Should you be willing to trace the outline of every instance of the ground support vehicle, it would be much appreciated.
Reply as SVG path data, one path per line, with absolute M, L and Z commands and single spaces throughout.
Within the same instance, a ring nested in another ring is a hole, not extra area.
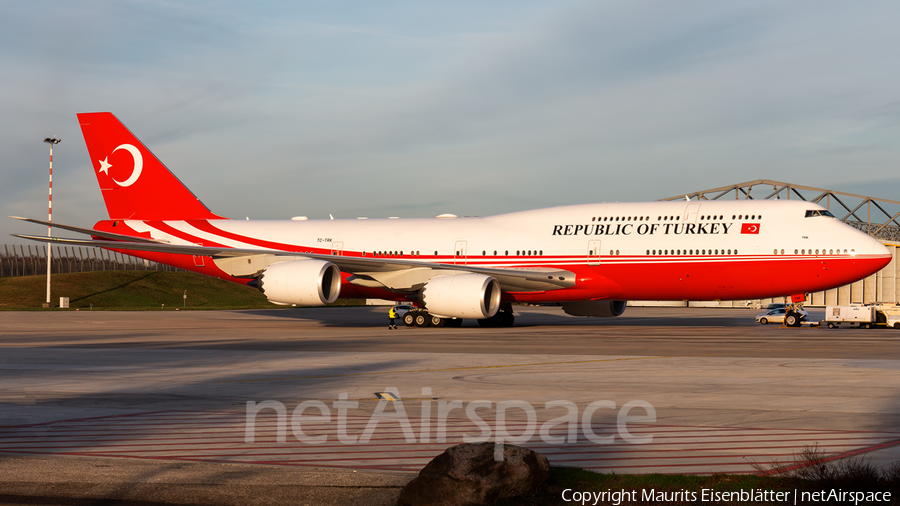
M 900 329 L 900 307 L 896 304 L 873 304 L 869 305 L 826 306 L 826 318 L 820 324 L 832 328 L 843 326 L 847 327 L 868 328 L 887 327 Z

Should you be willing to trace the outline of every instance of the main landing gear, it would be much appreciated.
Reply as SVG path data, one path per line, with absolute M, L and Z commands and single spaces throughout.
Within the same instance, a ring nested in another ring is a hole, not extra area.
M 416 309 L 406 313 L 403 318 L 404 326 L 411 327 L 457 327 L 461 326 L 463 320 L 459 318 L 447 318 L 431 315 L 425 309 Z
M 447 318 L 431 315 L 426 309 L 414 309 L 404 314 L 402 319 L 405 326 L 410 327 L 461 327 L 463 320 L 459 318 Z M 477 320 L 480 327 L 509 327 L 513 326 L 515 320 L 511 305 L 502 306 L 500 310 L 491 318 Z

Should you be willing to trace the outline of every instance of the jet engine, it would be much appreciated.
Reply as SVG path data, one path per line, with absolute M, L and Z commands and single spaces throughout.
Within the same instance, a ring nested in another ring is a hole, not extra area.
M 275 262 L 269 265 L 259 278 L 259 288 L 265 295 L 269 301 L 278 304 L 290 304 L 318 306 L 332 303 L 338 298 L 341 286 L 341 271 L 335 264 L 325 261 L 312 259 Z
M 563 302 L 562 306 L 565 313 L 575 316 L 606 317 L 617 317 L 624 313 L 628 301 L 614 300 L 598 300 L 596 301 L 583 301 Z
M 493 277 L 480 274 L 469 273 L 456 275 L 444 275 L 431 278 L 424 286 L 422 290 L 422 301 L 430 314 L 447 317 L 485 319 L 493 316 L 499 311 L 501 291 L 499 282 Z

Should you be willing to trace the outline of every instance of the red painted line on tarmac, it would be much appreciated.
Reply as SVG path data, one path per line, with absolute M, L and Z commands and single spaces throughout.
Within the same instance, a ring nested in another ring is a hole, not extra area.
M 703 459 L 732 459 L 737 456 L 733 454 L 722 455 L 704 454 L 702 455 L 670 456 L 657 457 L 653 456 L 627 457 L 599 457 L 585 458 L 563 459 L 555 458 L 553 462 L 586 462 L 609 461 L 622 461 L 626 462 L 648 460 L 657 460 L 661 461 L 676 460 Z M 753 458 L 760 457 L 796 457 L 796 453 L 757 453 L 749 456 Z M 751 462 L 745 462 L 745 465 L 751 465 Z
M 160 429 L 155 429 L 152 431 L 121 433 L 110 434 L 122 438 L 137 437 L 143 435 L 147 436 L 152 435 L 161 435 L 174 433 L 179 435 L 196 434 L 205 436 L 209 434 L 232 434 L 227 437 L 244 437 L 235 435 L 244 433 L 244 429 L 232 429 L 216 431 L 167 431 Z M 83 432 L 74 432 L 70 430 L 65 433 L 58 433 L 59 431 L 48 433 L 36 433 L 20 434 L 16 436 L 0 436 L 0 442 L 3 439 L 19 439 L 23 437 L 56 438 L 76 438 L 80 440 L 93 436 L 95 434 Z M 477 427 L 466 427 L 454 428 L 448 427 L 446 433 L 450 436 L 454 434 L 467 434 L 473 430 L 478 430 Z M 398 434 L 402 434 L 401 430 L 379 430 L 379 432 L 392 432 Z M 97 429 L 91 432 L 99 432 L 105 434 L 109 434 L 109 430 Z M 360 425 L 355 432 L 357 435 L 363 432 L 364 426 Z M 255 431 L 254 435 L 263 432 L 264 435 L 255 437 L 275 437 L 274 435 L 270 436 L 265 435 L 265 431 Z M 315 431 L 314 426 L 304 429 L 311 432 Z M 276 431 L 269 431 L 271 435 Z M 348 427 L 348 429 L 354 429 L 354 427 Z M 328 434 L 337 434 L 335 432 Z M 391 438 L 383 438 L 387 440 Z
M 106 435 L 120 435 L 124 437 L 176 434 L 180 435 L 197 434 L 194 439 L 201 440 L 209 438 L 211 434 L 232 434 L 232 437 L 240 437 L 235 434 L 244 431 L 230 430 L 209 431 L 196 428 L 192 430 L 165 430 L 157 427 L 152 430 L 111 431 L 107 428 L 69 430 L 44 433 L 33 433 L 4 436 L 0 436 L 0 441 L 6 439 L 19 440 L 24 437 L 53 439 L 68 438 L 77 438 L 83 440 L 90 437 L 95 433 L 102 433 Z M 658 440 L 681 440 L 690 439 L 697 440 L 697 444 L 703 444 L 735 442 L 785 442 L 785 439 L 774 439 L 778 437 L 795 437 L 801 434 L 791 433 L 779 433 L 775 434 L 687 435 L 669 434 L 663 435 L 653 434 L 653 441 L 646 445 L 669 444 Z M 813 438 L 819 441 L 878 439 L 893 436 L 893 433 L 856 431 L 848 433 L 833 431 L 816 433 L 805 433 L 803 439 L 790 439 L 786 442 L 811 439 L 817 434 L 833 436 L 849 435 L 842 437 Z M 377 430 L 382 435 L 396 434 L 396 438 L 386 437 L 373 438 L 372 441 L 385 441 L 405 439 L 403 431 L 399 428 L 386 428 Z M 456 434 L 469 434 L 473 431 L 481 431 L 477 426 L 469 427 L 447 427 L 446 434 L 451 437 Z M 349 427 L 351 435 L 359 435 L 365 427 L 361 425 L 356 427 Z M 562 428 L 552 434 L 566 435 L 566 429 Z M 749 440 L 744 438 L 758 437 L 762 435 L 768 439 Z M 316 427 L 308 427 L 307 430 L 314 434 Z M 91 439 L 99 442 L 105 439 Z M 17 441 L 7 441 L 7 445 Z M 870 434 L 866 436 L 859 436 L 859 434 Z M 264 434 L 257 437 L 268 437 Z M 412 432 L 416 433 L 415 425 Z
M 662 449 L 654 450 L 631 450 L 600 452 L 594 451 L 574 451 L 570 452 L 564 451 L 553 452 L 544 450 L 555 448 L 537 448 L 542 450 L 541 453 L 548 456 L 553 455 L 559 455 L 563 456 L 587 454 L 600 454 L 607 453 L 619 455 L 623 454 L 640 453 L 678 453 L 708 451 L 729 451 L 738 450 L 742 451 L 751 450 L 768 450 L 798 448 L 804 448 L 809 445 L 787 445 L 783 446 L 758 446 L 736 447 L 717 447 Z M 820 445 L 820 447 L 836 447 L 843 448 L 852 445 L 836 445 Z M 525 443 L 525 446 L 535 449 L 532 445 Z M 554 449 L 563 450 L 559 446 Z
M 343 448 L 349 446 L 357 448 L 377 448 L 403 446 L 452 444 L 454 441 L 403 442 L 384 444 L 377 441 L 383 441 L 371 439 L 365 443 L 339 444 L 315 444 L 292 441 L 281 443 L 274 439 L 261 441 L 255 440 L 251 444 L 239 439 L 224 441 L 182 442 L 175 439 L 197 439 L 195 438 L 161 438 L 152 441 L 164 440 L 173 442 L 153 443 L 144 443 L 139 440 L 125 440 L 120 444 L 116 443 L 123 440 L 97 440 L 85 441 L 78 444 L 45 446 L 46 441 L 22 441 L 13 444 L 41 445 L 40 449 L 67 448 L 78 448 L 96 446 L 102 442 L 104 448 L 126 447 L 187 446 L 243 445 L 233 449 L 247 448 L 246 444 L 268 445 L 250 448 Z M 599 445 L 585 441 L 574 443 L 545 443 L 538 439 L 526 442 L 528 446 L 547 450 L 582 449 L 594 448 L 583 453 L 612 453 L 685 452 L 708 450 L 750 450 L 762 448 L 803 448 L 809 445 L 804 441 L 788 441 L 797 444 L 785 445 L 723 446 L 696 443 L 691 444 L 700 447 L 661 449 L 635 449 L 621 450 L 618 448 L 646 448 L 652 444 L 623 444 Z M 819 445 L 830 447 L 840 447 L 857 446 L 851 442 L 844 444 Z M 16 447 L 7 446 L 0 449 L 15 449 Z M 766 440 L 746 442 L 766 443 Z M 579 452 L 563 452 L 576 455 Z M 667 445 L 673 445 L 678 443 L 661 443 Z
M 224 423 L 215 419 L 220 417 L 200 416 L 190 419 L 186 416 L 169 417 L 170 411 L 161 411 L 168 416 L 151 417 L 153 421 L 131 420 L 115 420 L 114 426 L 106 425 L 99 426 L 96 430 L 108 430 L 113 427 L 170 426 L 208 425 L 210 424 L 227 425 L 231 424 L 238 425 L 246 423 L 246 416 L 227 417 L 230 421 Z M 663 432 L 733 432 L 737 431 L 748 432 L 757 431 L 790 430 L 796 432 L 826 433 L 831 432 L 855 432 L 815 429 L 767 429 L 731 427 L 665 426 L 654 426 L 633 427 L 630 431 L 637 434 L 650 432 L 659 433 L 661 429 L 676 429 Z M 132 418 L 141 414 L 113 415 L 105 417 L 97 417 L 84 419 L 64 420 L 17 426 L 7 426 L 17 428 L 34 427 L 65 424 L 69 423 L 75 425 L 85 420 L 95 422 L 102 419 L 110 419 L 114 417 L 127 417 Z M 278 425 L 278 417 L 274 414 L 267 416 L 262 413 L 253 417 L 257 426 L 263 427 Z M 361 423 L 367 423 L 371 417 L 363 415 L 347 415 L 348 422 L 353 423 L 357 420 Z M 463 418 L 447 418 L 446 423 L 451 424 L 474 424 L 471 420 Z M 591 424 L 595 428 L 617 429 L 617 424 L 608 423 L 604 424 Z M 505 424 L 520 425 L 527 425 L 527 420 L 505 420 Z M 406 417 L 412 423 L 421 422 L 423 418 L 417 417 Z M 499 420 L 483 418 L 484 422 L 496 422 Z M 169 423 L 160 423 L 161 420 L 169 420 Z M 436 422 L 437 418 L 431 418 L 432 422 Z M 871 432 L 869 431 L 854 431 L 858 432 Z
M 584 466 L 583 469 L 626 469 L 645 468 L 652 469 L 657 467 L 662 468 L 698 467 L 708 466 L 715 466 L 719 467 L 724 466 L 742 466 L 747 467 L 751 465 L 749 462 L 736 462 L 734 463 L 725 463 L 705 464 L 697 463 L 675 464 L 643 465 L 600 466 Z M 764 465 L 782 464 L 786 462 L 775 461 L 770 462 L 754 462 L 755 465 Z
M 94 426 L 82 427 L 76 426 L 53 428 L 53 433 L 77 431 L 81 433 L 96 432 L 124 432 L 164 428 L 169 429 L 201 430 L 227 427 L 228 425 L 245 426 L 246 422 L 241 421 L 230 424 L 202 423 L 194 422 L 152 424 L 148 423 L 130 424 L 121 424 L 106 426 Z M 364 421 L 348 421 L 347 426 L 350 429 L 358 428 L 363 429 L 368 425 L 368 419 Z M 506 424 L 514 428 L 518 427 L 527 426 L 527 422 L 511 422 Z M 277 427 L 277 423 L 266 425 L 255 423 L 254 425 L 264 430 L 269 427 Z M 8 431 L 13 435 L 22 433 L 27 431 L 21 430 L 19 431 Z M 317 423 L 324 426 L 335 425 L 332 423 Z M 379 423 L 387 424 L 392 420 L 383 420 Z M 473 423 L 472 428 L 478 428 Z M 316 425 L 310 425 L 311 430 Z M 14 436 L 0 436 L 1 438 Z
M 50 431 L 17 431 L 7 436 L 0 436 L 0 439 L 20 437 L 24 434 L 29 435 L 67 436 L 65 435 L 81 436 L 97 432 L 108 433 L 112 432 L 117 433 L 128 434 L 164 430 L 168 432 L 201 433 L 210 429 L 226 429 L 232 431 L 244 432 L 246 424 L 240 424 L 236 427 L 224 427 L 220 425 L 213 425 L 197 427 L 190 426 L 161 424 L 147 428 L 127 427 L 116 430 L 116 427 L 79 427 L 57 428 Z M 335 430 L 335 422 L 304 424 L 303 426 L 309 430 L 326 429 Z M 465 426 L 448 424 L 445 429 L 449 432 L 455 432 L 468 431 L 473 429 L 480 430 L 475 424 Z M 357 430 L 361 432 L 367 427 L 369 423 L 361 423 L 351 424 L 347 423 L 347 428 L 352 431 Z M 256 432 L 276 432 L 277 425 L 273 425 L 271 429 L 267 427 L 261 427 L 256 423 Z M 383 432 L 399 433 L 403 431 L 400 427 L 394 428 L 382 428 Z M 380 427 L 387 427 L 391 420 L 381 420 Z M 554 431 L 562 433 L 566 431 L 566 428 L 555 428 Z M 437 424 L 432 424 L 433 429 L 437 431 Z M 410 424 L 414 427 L 419 427 L 419 424 Z M 512 425 L 513 429 L 518 426 Z
M 429 458 L 420 456 L 409 456 L 414 453 L 433 456 L 445 450 L 447 446 L 442 446 L 435 448 L 425 448 L 398 450 L 386 449 L 360 450 L 354 449 L 338 452 L 324 452 L 320 451 L 312 453 L 284 452 L 256 453 L 239 453 L 225 454 L 208 452 L 215 452 L 241 450 L 239 448 L 217 449 L 209 449 L 191 453 L 190 456 L 197 458 L 214 457 L 218 458 L 229 457 L 276 457 L 285 456 L 304 457 L 304 460 L 322 461 L 339 460 L 372 460 L 374 458 L 365 456 L 372 454 L 385 455 L 374 460 L 393 459 L 403 460 Z M 644 460 L 657 460 L 662 461 L 692 459 L 715 459 L 734 458 L 735 454 L 721 455 L 707 454 L 697 455 L 625 456 L 602 457 L 598 456 L 580 457 L 563 453 L 543 453 L 547 457 L 555 462 L 579 462 L 622 461 L 626 462 Z M 143 455 L 150 453 L 179 452 L 174 450 L 137 451 L 80 451 L 79 454 L 84 455 L 138 454 Z M 785 453 L 754 453 L 750 457 L 796 457 L 796 453 Z M 354 455 L 358 457 L 346 458 L 335 458 L 328 456 Z M 575 458 L 562 458 L 571 456 Z
M 102 416 L 59 420 L 29 424 L 0 426 L 0 429 L 9 429 L 11 433 L 15 429 L 21 429 L 35 427 L 43 427 L 64 424 L 77 424 L 90 421 L 94 422 L 106 420 L 112 420 L 119 425 L 129 425 L 131 426 L 145 424 L 152 425 L 151 423 L 139 421 L 135 423 L 131 423 L 127 420 L 123 422 L 122 419 L 156 414 L 169 416 L 173 413 L 178 413 L 178 410 L 167 410 L 163 411 Z M 359 415 L 347 415 L 348 422 L 357 419 L 363 421 L 368 421 L 371 416 Z M 236 419 L 234 423 L 243 423 L 247 417 L 242 416 L 235 416 Z M 447 421 L 454 420 L 466 421 L 467 419 L 458 418 L 450 419 Z M 263 418 L 265 413 L 260 413 L 257 418 Z M 277 420 L 276 414 L 272 414 L 271 417 Z M 171 419 L 178 420 L 184 419 L 181 417 Z
M 894 440 L 883 443 L 845 452 L 830 456 L 823 457 L 819 462 L 829 462 L 879 450 L 889 448 L 900 445 L 900 440 Z M 785 472 L 815 465 L 817 462 L 800 461 L 798 465 L 786 467 L 780 467 L 776 470 L 770 470 L 758 474 L 765 476 L 768 475 L 784 473 Z
M 735 449 L 747 450 L 778 447 L 764 443 L 795 443 L 785 447 L 805 447 L 812 443 L 819 443 L 829 441 L 844 441 L 848 443 L 825 445 L 831 447 L 838 446 L 842 447 L 855 446 L 862 440 L 883 439 L 878 437 L 853 438 L 820 438 L 814 441 L 797 440 L 791 441 L 752 440 L 748 441 L 724 441 L 720 443 L 700 442 L 693 443 L 673 442 L 663 443 L 599 445 L 583 440 L 576 443 L 550 444 L 541 444 L 540 440 L 534 441 L 534 448 L 561 451 L 566 447 L 574 449 L 586 449 L 585 453 L 608 452 L 629 453 L 654 452 L 676 452 Z M 0 451 L 14 451 L 21 448 L 10 444 L 34 445 L 34 449 L 47 450 L 77 448 L 88 448 L 96 446 L 107 448 L 132 447 L 143 448 L 163 446 L 183 447 L 188 446 L 199 447 L 226 444 L 234 445 L 251 444 L 272 444 L 274 448 L 342 448 L 350 445 L 321 445 L 281 443 L 274 439 L 256 440 L 252 443 L 244 443 L 240 437 L 229 436 L 227 441 L 210 441 L 211 438 L 158 438 L 152 440 L 165 442 L 143 443 L 138 440 L 87 440 L 75 445 L 45 444 L 50 442 L 36 441 L 4 443 Z M 381 447 L 388 443 L 391 447 L 403 446 L 445 444 L 457 444 L 458 440 L 441 443 L 437 442 L 408 442 L 403 438 L 372 438 L 366 443 L 352 443 L 352 447 Z M 762 443 L 754 446 L 724 447 L 720 444 L 737 443 Z M 663 449 L 657 447 L 679 444 L 690 444 L 693 448 L 677 448 Z M 247 448 L 251 449 L 268 447 L 247 447 L 243 446 L 235 449 Z M 324 434 L 331 439 L 335 434 Z M 642 449 L 632 449 L 637 446 Z M 592 448 L 596 450 L 586 450 Z
M 426 451 L 429 447 L 438 448 L 446 448 L 457 443 L 414 443 L 406 446 L 416 446 L 416 448 L 402 449 L 391 449 L 396 446 L 368 445 L 363 446 L 353 445 L 332 445 L 328 446 L 314 445 L 301 445 L 290 446 L 286 445 L 272 446 L 209 448 L 196 448 L 190 450 L 195 451 L 217 452 L 222 451 L 254 451 L 277 450 L 281 451 L 290 450 L 307 450 L 322 454 L 365 453 L 396 453 Z M 184 448 L 133 450 L 108 450 L 106 446 L 102 449 L 94 450 L 85 449 L 80 451 L 91 452 L 130 453 L 151 453 L 180 451 Z M 69 449 L 90 448 L 86 446 L 68 446 L 64 447 L 8 448 L 0 448 L 1 451 L 34 450 Z M 134 446 L 143 448 L 148 445 L 112 445 L 108 447 Z M 335 452 L 323 451 L 323 449 L 340 449 L 344 450 Z M 259 453 L 265 455 L 274 455 L 277 453 L 269 453 Z
M 117 458 L 124 458 L 150 460 L 168 460 L 197 462 L 228 463 L 233 464 L 237 463 L 244 464 L 275 465 L 286 465 L 300 467 L 321 467 L 355 469 L 381 469 L 386 468 L 383 466 L 349 465 L 330 465 L 324 466 L 320 463 L 316 462 L 304 463 L 299 462 L 285 463 L 278 461 L 268 461 L 264 460 L 256 461 L 247 461 L 223 459 L 206 459 L 178 456 L 173 457 L 163 456 L 139 456 L 133 455 L 121 456 L 111 455 L 108 457 Z M 82 456 L 78 452 L 64 453 L 63 455 Z M 91 455 L 95 457 L 104 455 Z M 421 469 L 421 466 L 415 469 L 416 470 Z
M 58 439 L 40 440 L 9 441 L 1 444 L 8 450 L 16 449 L 8 445 L 40 445 L 42 449 L 65 448 L 73 448 L 97 445 L 101 443 L 117 443 L 115 444 L 102 444 L 106 447 L 123 447 L 132 446 L 141 447 L 156 446 L 234 444 L 243 444 L 243 436 L 230 433 L 226 436 L 179 437 L 169 436 L 150 438 L 98 438 L 92 439 L 78 438 L 79 445 L 59 445 L 65 443 L 76 441 L 62 441 Z M 574 443 L 549 443 L 542 445 L 540 440 L 533 441 L 541 448 L 560 448 L 560 444 L 601 449 L 632 448 L 636 446 L 643 448 L 676 445 L 686 445 L 707 447 L 713 449 L 722 447 L 717 445 L 733 443 L 761 443 L 767 448 L 776 443 L 794 443 L 798 445 L 806 445 L 810 443 L 832 441 L 846 441 L 846 444 L 829 446 L 855 446 L 859 441 L 884 439 L 885 436 L 866 436 L 819 438 L 815 440 L 773 440 L 767 439 L 732 441 L 714 441 L 704 440 L 693 442 L 676 441 L 664 442 L 654 442 L 637 445 L 628 443 L 596 444 L 585 439 L 581 439 Z M 371 446 L 388 443 L 394 446 L 403 446 L 421 444 L 442 444 L 435 442 L 407 442 L 405 437 L 373 437 L 365 444 Z M 288 443 L 279 443 L 273 435 L 269 437 L 254 437 L 254 444 L 276 444 L 282 447 Z M 626 453 L 630 451 L 684 451 L 688 450 L 658 449 L 660 450 L 619 450 Z M 318 434 L 310 432 L 310 436 L 326 435 L 330 438 L 336 438 L 336 433 Z M 144 443 L 140 441 L 165 441 L 160 443 Z M 448 437 L 451 442 L 460 438 Z M 355 438 L 361 434 L 349 434 Z M 55 443 L 54 447 L 46 445 Z M 740 447 L 751 449 L 756 447 Z M 314 445 L 322 449 L 321 445 Z
M 125 458 L 149 460 L 163 460 L 201 462 L 253 464 L 264 465 L 280 465 L 300 467 L 319 467 L 357 469 L 385 469 L 418 471 L 421 467 L 408 464 L 362 465 L 352 465 L 326 464 L 330 461 L 313 461 L 307 460 L 277 461 L 263 460 L 249 461 L 237 459 L 203 458 L 180 456 L 151 456 L 129 455 L 107 455 L 113 458 Z M 699 463 L 675 464 L 643 465 L 597 466 L 578 466 L 587 469 L 604 469 L 608 470 L 623 469 L 645 469 L 699 467 L 713 466 L 719 468 L 725 466 L 748 466 L 748 462 L 732 463 L 703 464 Z M 785 462 L 755 462 L 760 465 L 783 464 Z M 708 474 L 708 472 L 698 472 L 694 473 L 679 471 L 680 474 Z M 61 455 L 67 455 L 80 456 L 80 452 L 68 452 Z M 45 454 L 41 452 L 19 452 L 33 454 Z M 90 456 L 106 456 L 102 454 L 94 454 Z M 742 473 L 750 473 L 746 471 Z
M 445 418 L 447 442 L 407 443 L 402 429 L 383 419 L 377 437 L 362 445 L 286 445 L 274 439 L 280 417 L 268 411 L 254 416 L 256 446 L 244 446 L 242 434 L 247 418 L 246 413 L 237 411 L 196 411 L 168 410 L 54 421 L 14 426 L 0 426 L 0 442 L 7 440 L 0 452 L 7 453 L 104 456 L 126 458 L 363 469 L 417 470 L 421 467 L 405 462 L 377 464 L 373 461 L 419 461 L 429 458 L 412 454 L 436 455 L 465 435 L 481 432 L 468 418 Z M 752 457 L 797 456 L 772 451 L 807 447 L 811 443 L 826 443 L 822 447 L 846 450 L 828 458 L 833 460 L 899 445 L 898 432 L 742 427 L 664 425 L 646 425 L 629 429 L 632 434 L 653 434 L 654 442 L 636 447 L 623 441 L 607 445 L 598 445 L 581 438 L 575 443 L 525 445 L 547 450 L 545 454 L 555 463 L 622 461 L 630 462 L 733 459 L 736 455 L 717 455 L 710 452 L 763 450 Z M 694 473 L 683 468 L 709 467 L 713 468 L 775 464 L 784 466 L 785 462 L 745 462 L 632 464 L 611 466 L 580 466 L 589 469 L 647 469 L 672 468 L 686 474 Z M 346 417 L 351 436 L 359 436 L 370 420 L 370 415 L 350 415 Z M 430 421 L 430 436 L 436 436 L 437 418 L 407 417 L 416 436 L 423 420 Z M 311 437 L 320 429 L 330 438 L 337 435 L 328 431 L 330 423 L 309 424 L 306 429 Z M 616 432 L 617 423 L 591 424 L 595 433 Z M 527 420 L 505 420 L 506 426 L 513 431 L 527 427 Z M 852 448 L 860 443 L 889 437 L 893 440 L 859 448 Z M 550 433 L 557 436 L 567 435 L 568 429 L 563 425 L 552 428 Z M 303 460 L 276 460 L 282 456 L 303 457 Z M 62 445 L 76 438 L 82 445 Z M 255 453 L 222 454 L 229 451 L 250 451 Z M 79 448 L 83 451 L 55 452 L 51 450 L 74 450 Z M 149 453 L 174 453 L 170 455 L 146 455 Z M 496 423 L 497 419 L 482 419 L 487 423 Z M 340 463 L 358 461 L 353 466 Z M 288 450 L 316 452 L 307 454 Z M 26 447 L 13 447 L 9 445 L 30 445 Z M 230 447 L 214 448 L 224 444 Z
M 374 459 L 378 460 L 389 459 L 404 460 L 430 458 L 444 451 L 448 447 L 442 446 L 434 449 L 427 448 L 404 450 L 390 450 L 382 449 L 378 450 L 360 451 L 349 450 L 342 452 L 291 452 L 253 453 L 226 453 L 202 454 L 198 452 L 188 454 L 197 458 L 214 457 L 218 458 L 227 457 L 253 457 L 257 458 L 264 457 L 280 457 L 284 456 L 301 457 L 305 460 L 327 461 L 332 460 L 367 460 Z M 82 455 L 119 455 L 123 454 L 138 455 L 147 455 L 151 453 L 158 453 L 173 452 L 177 457 L 179 450 L 161 450 L 154 452 L 82 451 L 77 452 Z M 340 458 L 345 455 L 360 455 L 360 457 Z M 384 455 L 381 457 L 367 457 L 371 454 Z M 426 454 L 425 456 L 415 456 L 411 453 Z M 318 459 L 311 458 L 320 456 L 324 458 Z M 217 450 L 204 450 L 210 452 L 214 452 Z M 402 454 L 395 456 L 387 454 Z M 334 455 L 339 457 L 325 457 Z
M 132 414 L 108 415 L 97 417 L 92 417 L 72 419 L 59 420 L 29 424 L 13 425 L 4 425 L 0 426 L 0 429 L 13 431 L 15 429 L 24 428 L 48 426 L 67 423 L 78 423 L 83 421 L 109 419 L 141 416 L 146 413 L 134 413 Z M 160 411 L 157 413 L 164 413 L 168 411 Z
M 357 452 L 349 451 L 341 454 L 349 456 L 343 457 L 313 458 L 321 454 L 312 454 L 301 459 L 269 460 L 268 463 L 289 463 L 302 462 L 313 463 L 363 461 L 399 460 L 399 457 L 386 455 L 381 457 L 359 456 L 350 456 L 362 453 L 385 453 L 383 452 Z M 551 459 L 555 462 L 565 463 L 582 462 L 617 461 L 633 462 L 643 460 L 649 460 L 660 461 L 694 459 L 698 460 L 733 459 L 736 455 L 698 455 L 683 457 L 655 457 L 651 456 L 622 459 L 618 458 L 603 458 Z M 221 459 L 228 456 L 237 459 L 253 457 L 257 459 L 263 455 L 253 454 L 232 454 L 203 456 L 175 454 L 174 455 L 156 456 L 141 455 L 138 457 L 149 458 L 193 459 L 207 462 L 209 456 Z M 696 467 L 700 465 L 738 465 L 749 466 L 755 462 L 744 462 L 737 464 L 707 462 L 703 464 L 686 463 L 682 464 L 626 465 L 608 466 L 579 466 L 587 468 L 599 468 L 608 467 L 623 468 L 646 467 Z M 123 457 L 136 457 L 136 455 L 116 455 L 112 452 L 68 452 L 67 455 Z M 402 460 L 427 460 L 444 450 L 438 449 L 428 452 L 428 456 L 408 457 Z M 773 453 L 771 454 L 758 454 L 753 457 L 797 457 L 792 453 Z M 289 453 L 266 454 L 265 456 L 279 456 L 286 455 L 300 457 L 301 455 Z
M 244 423 L 246 419 L 246 412 L 238 411 L 222 411 L 162 410 L 156 411 L 61 420 L 28 424 L 5 426 L 0 426 L 0 429 L 19 429 L 29 427 L 49 426 L 70 423 L 79 423 L 87 421 L 113 420 L 118 421 L 125 420 L 121 425 L 135 426 L 140 424 L 130 424 L 128 419 L 141 416 L 159 420 L 168 418 L 174 420 L 183 420 L 190 417 L 200 418 L 210 422 L 214 418 L 230 417 L 235 419 L 234 423 Z M 657 432 L 661 429 L 679 429 L 683 432 L 690 430 L 699 432 L 722 431 L 782 431 L 786 430 L 804 433 L 872 433 L 869 431 L 810 429 L 791 429 L 756 427 L 700 426 L 666 425 L 647 425 L 645 430 L 636 428 L 629 431 L 636 434 L 653 431 Z M 257 426 L 263 425 L 258 419 L 272 418 L 277 422 L 277 415 L 268 411 L 264 411 L 255 416 Z M 347 415 L 348 421 L 355 418 L 361 420 L 368 421 L 370 416 L 364 415 Z M 447 423 L 458 422 L 466 423 L 471 421 L 465 418 L 447 418 Z M 618 424 L 610 423 L 598 423 L 591 426 L 616 428 Z M 525 421 L 505 420 L 505 423 L 528 423 Z M 422 417 L 407 417 L 411 421 L 421 421 Z M 483 419 L 488 423 L 497 419 Z M 98 430 L 107 430 L 111 427 L 106 426 Z M 900 434 L 894 431 L 881 433 Z M 171 417 L 177 413 L 178 417 Z

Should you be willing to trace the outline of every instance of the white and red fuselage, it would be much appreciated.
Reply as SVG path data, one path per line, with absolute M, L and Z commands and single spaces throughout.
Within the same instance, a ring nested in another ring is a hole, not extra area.
M 429 219 L 229 220 L 210 212 L 112 113 L 86 113 L 77 115 L 110 218 L 89 229 L 53 224 L 59 228 L 93 235 L 92 241 L 24 236 L 34 240 L 103 247 L 237 282 L 258 285 L 274 303 L 325 305 L 337 298 L 377 298 L 415 302 L 435 314 L 453 318 L 494 318 L 503 302 L 561 302 L 569 314 L 604 316 L 621 314 L 622 307 L 606 305 L 605 301 L 644 300 L 739 300 L 802 294 L 845 285 L 875 273 L 891 261 L 891 254 L 879 241 L 839 221 L 817 204 L 801 201 L 679 201 L 574 205 L 482 217 L 456 217 L 452 215 Z
M 126 228 L 144 236 L 177 244 L 267 249 L 340 256 L 380 257 L 471 266 L 511 268 L 551 267 L 572 271 L 577 277 L 575 286 L 548 291 L 504 292 L 503 300 L 522 302 L 552 302 L 599 299 L 640 300 L 715 300 L 751 299 L 818 291 L 847 284 L 876 272 L 890 261 L 890 253 L 880 242 L 834 218 L 810 211 L 824 210 L 818 205 L 799 201 L 679 201 L 575 205 L 482 217 L 411 219 L 363 219 L 250 221 L 213 219 L 178 221 L 122 220 L 114 228 L 111 221 L 100 221 L 95 229 L 121 233 Z M 133 252 L 142 257 L 227 279 L 231 278 L 213 263 L 191 257 Z M 341 297 L 377 297 L 404 300 L 408 295 L 342 284 Z

